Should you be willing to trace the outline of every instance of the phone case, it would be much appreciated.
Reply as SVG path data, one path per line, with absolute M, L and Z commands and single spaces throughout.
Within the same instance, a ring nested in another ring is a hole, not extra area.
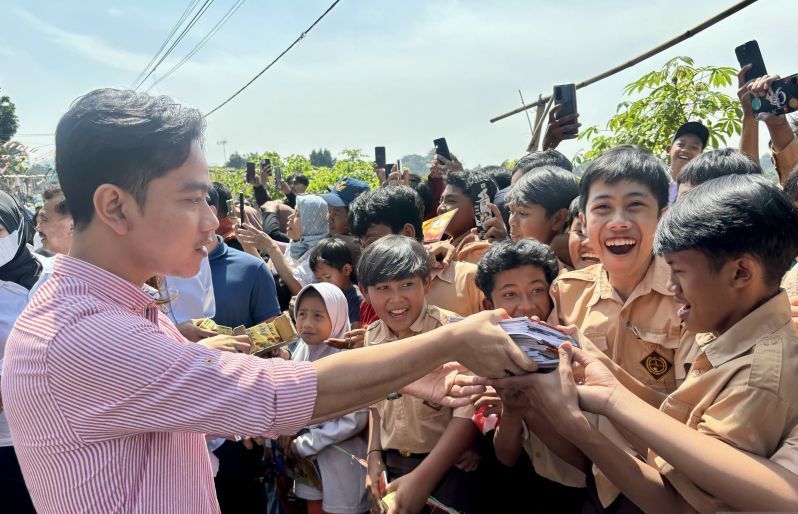
M 484 239 L 484 230 L 483 226 L 486 221 L 494 216 L 487 204 L 490 203 L 490 197 L 495 195 L 497 191 L 497 187 L 493 181 L 489 180 L 482 180 L 472 184 L 469 191 L 469 195 L 472 201 L 475 221 L 476 226 L 480 239 Z
M 574 84 L 565 84 L 563 85 L 555 85 L 553 93 L 554 95 L 554 104 L 563 106 L 555 113 L 557 119 L 577 113 L 576 100 L 576 90 Z M 573 136 L 577 135 L 577 130 L 571 130 L 563 133 L 566 135 Z
M 755 115 L 760 114 L 782 115 L 788 113 L 798 110 L 798 74 L 797 74 L 774 81 L 767 93 L 764 97 L 753 96 L 751 100 L 753 110 Z
M 433 143 L 435 147 L 436 154 L 446 158 L 448 160 L 452 160 L 448 145 L 445 138 L 434 139 Z
M 375 162 L 378 168 L 384 168 L 386 163 L 386 152 L 385 147 L 375 147 Z

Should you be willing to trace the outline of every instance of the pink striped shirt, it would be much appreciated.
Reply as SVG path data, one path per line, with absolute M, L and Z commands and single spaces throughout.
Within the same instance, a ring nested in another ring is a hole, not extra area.
M 311 363 L 284 361 L 215 351 L 187 342 L 154 304 L 152 299 L 132 284 L 104 270 L 74 258 L 58 256 L 52 277 L 36 292 L 8 339 L 2 382 L 2 396 L 15 447 L 28 488 L 39 513 L 212 513 L 219 512 L 204 434 L 276 435 L 294 433 L 310 421 L 316 397 L 316 376 Z

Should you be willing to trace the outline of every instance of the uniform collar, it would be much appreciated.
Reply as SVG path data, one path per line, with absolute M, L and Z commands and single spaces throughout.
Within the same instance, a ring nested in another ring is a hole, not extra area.
M 696 336 L 696 341 L 699 347 L 706 355 L 713 367 L 717 367 L 747 352 L 763 337 L 774 333 L 780 330 L 786 325 L 792 322 L 790 305 L 787 293 L 782 290 L 778 294 L 750 313 L 724 333 L 716 337 L 712 334 L 700 334 Z
M 643 278 L 626 301 L 627 304 L 639 297 L 644 296 L 653 291 L 666 296 L 673 296 L 673 293 L 669 291 L 667 286 L 670 274 L 670 268 L 663 258 L 655 256 Z M 614 290 L 609 281 L 608 273 L 601 264 L 592 267 L 591 271 L 596 285 L 592 296 L 588 304 L 588 308 L 594 306 L 599 300 L 612 299 L 623 305 L 624 303 Z
M 384 320 L 381 320 L 378 332 L 372 344 L 376 344 L 398 340 L 398 338 L 387 325 Z M 430 307 L 425 301 L 425 303 L 417 319 L 410 325 L 409 330 L 416 334 L 423 332 L 424 328 L 424 321 L 430 313 Z

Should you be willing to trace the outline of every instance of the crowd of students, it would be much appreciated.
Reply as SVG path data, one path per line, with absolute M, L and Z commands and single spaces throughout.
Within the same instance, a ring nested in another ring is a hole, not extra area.
M 457 383 L 469 374 L 463 357 L 441 368 L 443 393 L 429 394 L 409 386 L 377 402 L 352 402 L 294 431 L 292 423 L 251 433 L 203 430 L 219 510 L 224 513 L 486 512 L 644 512 L 793 511 L 798 509 L 798 334 L 793 322 L 798 285 L 798 118 L 781 116 L 765 120 L 781 185 L 766 181 L 756 158 L 758 121 L 751 114 L 749 94 L 767 89 L 771 76 L 740 85 L 744 119 L 741 149 L 706 150 L 709 130 L 690 120 L 674 134 L 667 164 L 644 148 L 624 144 L 601 153 L 578 180 L 568 159 L 555 149 L 577 118 L 551 119 L 544 150 L 523 155 L 511 170 L 496 166 L 466 171 L 456 158 L 434 157 L 427 179 L 374 167 L 382 185 L 372 190 L 362 181 L 344 177 L 325 195 L 307 195 L 308 179 L 300 175 L 287 178 L 283 199 L 271 199 L 264 187 L 271 169 L 263 168 L 241 220 L 228 206 L 233 194 L 219 182 L 167 213 L 208 207 L 214 216 L 200 242 L 200 272 L 188 277 L 175 265 L 139 284 L 185 339 L 203 346 L 209 366 L 219 354 L 250 353 L 247 337 L 222 337 L 194 322 L 205 317 L 230 328 L 268 322 L 288 311 L 300 337 L 295 344 L 271 353 L 269 358 L 319 364 L 334 354 L 357 354 L 361 347 L 411 347 L 422 333 L 443 345 L 449 323 L 485 310 L 502 309 L 511 317 L 532 317 L 561 328 L 577 342 L 560 348 L 558 369 L 549 373 L 513 373 Z M 77 202 L 81 189 L 58 169 L 65 190 L 49 190 L 35 221 L 41 247 L 34 251 L 32 225 L 15 199 L 0 191 L 0 350 L 9 340 L 2 392 L 11 398 L 8 420 L 0 413 L 0 476 L 4 503 L 14 512 L 60 512 L 43 479 L 38 454 L 48 449 L 44 435 L 26 433 L 59 413 L 57 407 L 38 418 L 20 398 L 36 374 L 31 355 L 47 347 L 30 339 L 36 322 L 20 313 L 53 308 L 48 296 L 82 287 L 61 277 L 88 249 L 70 250 L 72 237 L 96 215 L 122 238 L 130 228 L 119 220 L 131 217 L 115 194 L 94 185 L 94 205 Z M 442 240 L 424 243 L 423 221 L 456 209 Z M 486 182 L 492 216 L 477 227 L 471 185 Z M 72 445 L 110 444 L 113 437 L 82 428 Z M 208 399 L 209 417 L 246 410 L 246 406 Z M 99 384 L 62 373 L 55 376 L 90 396 Z M 114 183 L 141 202 L 147 194 L 139 182 L 130 177 Z M 188 152 L 168 162 L 160 173 L 185 167 L 194 157 Z M 102 512 L 108 505 L 90 497 L 83 502 L 86 512 Z M 232 380 L 246 382 L 255 376 L 253 368 L 240 367 Z M 405 369 L 395 355 L 371 366 Z M 106 407 L 100 420 L 113 425 L 114 407 Z M 122 499 L 113 511 L 140 512 Z M 98 307 L 63 304 L 86 315 Z M 84 422 L 64 413 L 62 423 L 79 426 Z M 156 401 L 135 406 L 169 411 Z M 70 406 L 81 403 L 74 396 L 56 397 Z M 167 431 L 185 431 L 185 425 L 166 423 Z M 68 358 L 57 346 L 51 358 Z M 131 480 L 123 473 L 108 480 Z M 148 395 L 146 383 L 135 394 Z

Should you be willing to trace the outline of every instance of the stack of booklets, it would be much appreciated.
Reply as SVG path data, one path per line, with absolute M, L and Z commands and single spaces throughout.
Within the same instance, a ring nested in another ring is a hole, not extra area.
M 573 346 L 578 347 L 578 343 L 573 338 L 544 322 L 529 319 L 524 317 L 501 320 L 499 325 L 523 351 L 537 363 L 540 369 L 552 369 L 557 367 L 559 363 L 558 348 L 565 342 L 570 342 Z M 463 318 L 450 318 L 449 322 L 459 321 Z

